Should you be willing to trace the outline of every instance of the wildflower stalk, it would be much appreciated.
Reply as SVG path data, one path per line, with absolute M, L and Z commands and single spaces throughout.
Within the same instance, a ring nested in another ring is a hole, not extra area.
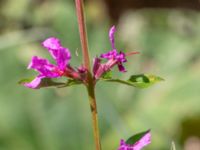
M 83 57 L 83 61 L 84 65 L 88 70 L 90 73 L 90 60 L 88 48 L 87 34 L 86 27 L 85 23 L 84 10 L 83 0 L 75 0 L 76 4 L 76 9 L 78 21 L 79 30 L 80 34 L 81 45 L 82 47 Z
M 95 94 L 95 90 L 94 86 L 92 87 L 93 86 L 87 88 L 89 99 L 90 105 L 92 116 L 92 121 L 94 136 L 96 150 L 101 150 L 100 136 L 98 124 L 98 117 L 97 108 Z
M 95 94 L 95 84 L 93 81 L 93 79 L 90 66 L 90 60 L 88 48 L 87 34 L 85 21 L 84 14 L 84 9 L 83 0 L 75 0 L 76 5 L 76 9 L 78 21 L 79 30 L 81 43 L 83 56 L 83 64 L 85 68 L 86 68 L 88 72 L 87 77 L 88 84 L 87 85 L 87 89 L 89 100 L 92 116 L 92 121 L 94 137 L 96 150 L 101 150 L 100 137 L 98 123 L 98 117 L 96 101 Z

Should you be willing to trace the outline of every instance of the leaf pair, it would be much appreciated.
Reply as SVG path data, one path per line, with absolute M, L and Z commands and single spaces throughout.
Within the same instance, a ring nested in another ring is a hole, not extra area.
M 124 80 L 112 78 L 111 73 L 109 72 L 104 75 L 103 76 L 100 80 L 110 82 L 114 82 L 123 84 L 131 86 L 138 88 L 146 88 L 156 83 L 165 80 L 160 77 L 154 75 L 146 74 L 132 75 L 128 80 Z M 49 78 L 43 78 L 38 88 L 50 87 L 54 87 L 61 88 L 70 86 L 80 84 L 83 82 L 73 79 L 68 79 L 67 82 L 56 82 Z M 23 84 L 31 82 L 34 78 L 25 78 L 27 79 L 23 79 L 18 82 L 19 84 Z

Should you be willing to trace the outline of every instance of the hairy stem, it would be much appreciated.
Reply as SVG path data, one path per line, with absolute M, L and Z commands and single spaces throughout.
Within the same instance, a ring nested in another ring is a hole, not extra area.
M 87 38 L 86 25 L 84 15 L 84 9 L 83 0 L 75 0 L 76 4 L 76 8 L 78 21 L 79 30 L 81 43 L 83 56 L 83 63 L 88 72 L 87 77 L 87 88 L 89 100 L 92 116 L 92 121 L 94 137 L 95 144 L 96 150 L 101 150 L 100 137 L 98 123 L 98 118 L 96 101 L 95 94 L 95 83 L 94 83 L 91 71 L 90 64 L 90 60 L 88 48 L 88 42 Z

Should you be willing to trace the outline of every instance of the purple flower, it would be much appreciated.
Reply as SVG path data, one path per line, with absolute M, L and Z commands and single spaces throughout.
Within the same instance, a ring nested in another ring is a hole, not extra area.
M 108 61 L 109 62 L 105 65 L 109 66 L 109 68 L 110 68 L 117 64 L 118 66 L 119 71 L 122 72 L 126 72 L 125 67 L 121 64 L 127 61 L 125 57 L 126 56 L 125 53 L 121 52 L 118 53 L 116 49 L 114 49 L 110 51 L 107 53 L 103 54 L 102 53 L 100 57 L 103 58 L 107 59 Z
M 116 31 L 115 25 L 114 27 L 113 25 L 110 29 L 109 34 L 109 38 L 111 43 L 112 49 L 115 49 L 115 40 L 114 35 Z
M 123 65 L 121 64 L 127 61 L 125 57 L 126 56 L 125 53 L 121 52 L 122 51 L 118 52 L 115 47 L 115 42 L 114 35 L 116 31 L 116 29 L 114 25 L 113 28 L 112 26 L 109 32 L 109 37 L 111 44 L 113 50 L 110 51 L 106 53 L 100 55 L 102 56 L 99 57 L 107 59 L 108 61 L 112 61 L 113 65 L 117 64 L 120 72 L 126 72 L 126 71 Z
M 33 57 L 32 60 L 28 66 L 28 69 L 33 69 L 39 73 L 37 77 L 29 83 L 27 83 L 23 84 L 27 87 L 37 89 L 40 83 L 43 78 L 58 78 L 64 76 L 71 77 L 69 78 L 77 79 L 81 80 L 82 79 L 80 74 L 83 73 L 83 71 L 80 73 L 79 69 L 78 71 L 77 71 L 70 66 L 69 63 L 71 56 L 70 51 L 66 48 L 62 46 L 60 40 L 54 37 L 51 37 L 47 39 L 42 43 L 43 47 L 47 49 L 51 55 L 55 60 L 56 61 L 56 65 L 52 64 L 46 59 L 40 58 L 36 56 Z M 84 68 L 80 69 L 83 70 L 83 69 Z
M 134 144 L 130 145 L 131 144 L 126 144 L 126 143 L 123 139 L 120 141 L 120 145 L 118 149 L 119 150 L 140 150 L 147 145 L 151 143 L 151 136 L 150 132 L 147 132 L 145 135 Z
M 112 50 L 106 53 L 100 55 L 100 57 L 100 58 L 96 57 L 94 60 L 93 72 L 95 79 L 99 79 L 104 73 L 108 71 L 116 65 L 117 65 L 120 72 L 126 72 L 126 70 L 124 66 L 123 67 L 123 63 L 127 62 L 126 56 L 138 53 L 139 52 L 134 52 L 126 54 L 124 52 L 120 51 L 119 53 L 115 47 L 115 42 L 114 35 L 116 31 L 116 29 L 114 25 L 110 30 L 109 33 L 109 38 L 111 43 L 112 49 Z M 102 58 L 109 60 L 106 63 L 102 64 L 101 63 L 101 59 L 99 59 Z

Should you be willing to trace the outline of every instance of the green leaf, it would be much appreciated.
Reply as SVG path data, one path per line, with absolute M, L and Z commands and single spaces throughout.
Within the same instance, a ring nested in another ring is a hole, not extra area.
M 102 78 L 107 79 L 112 79 L 112 72 L 110 71 L 106 72 L 102 75 Z
M 23 84 L 31 82 L 33 80 L 34 80 L 35 77 L 32 77 L 28 78 L 24 78 L 19 81 L 18 80 L 18 84 Z
M 74 85 L 83 83 L 80 81 L 75 80 L 71 79 L 68 79 L 67 82 L 56 82 L 49 78 L 43 78 L 41 81 L 39 87 L 38 85 L 38 90 L 39 88 L 50 87 L 54 87 L 61 88 Z M 19 81 L 18 83 L 23 85 L 23 84 L 31 82 L 34 78 L 35 77 L 30 77 L 32 78 L 26 78 Z
M 154 75 L 146 74 L 140 74 L 138 75 L 133 75 L 127 80 L 114 79 L 110 78 L 102 78 L 100 79 L 105 81 L 112 82 L 116 82 L 124 84 L 135 87 L 140 88 L 146 88 L 158 82 L 163 81 L 165 80 L 160 77 Z
M 63 84 L 65 85 L 61 85 L 57 88 L 61 88 L 69 86 L 82 84 L 84 83 L 78 80 L 70 79 L 68 79 L 66 83 Z
M 126 142 L 127 144 L 131 144 L 131 145 L 136 143 L 138 141 L 149 132 L 151 131 L 149 130 L 147 130 L 147 131 L 139 133 L 136 134 L 130 137 Z

